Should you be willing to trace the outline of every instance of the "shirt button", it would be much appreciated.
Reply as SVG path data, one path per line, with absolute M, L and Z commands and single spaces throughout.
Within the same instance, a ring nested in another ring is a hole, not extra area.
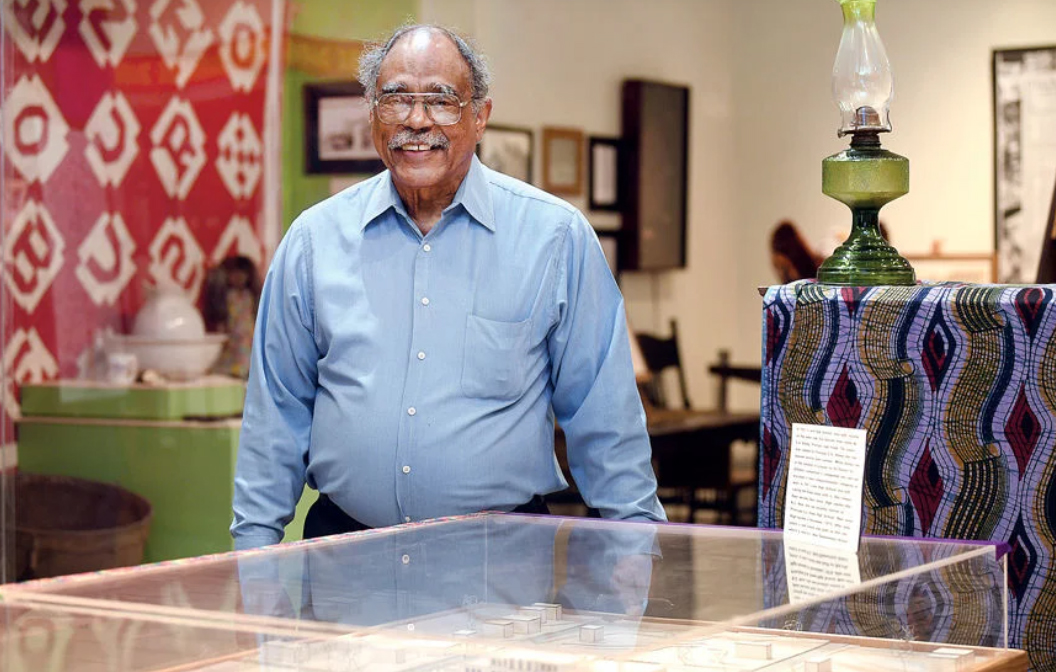
M 402 467 L 402 472 L 405 474 L 409 474 L 411 470 L 410 466 L 406 465 Z
M 430 252 L 431 250 L 432 249 L 430 244 L 427 243 L 423 245 L 423 250 L 426 252 Z
M 409 516 L 405 516 L 404 520 L 409 523 L 410 521 L 411 523 L 411 517 Z
M 417 357 L 419 360 L 423 360 L 426 358 L 426 354 L 422 351 L 417 352 Z
M 423 297 L 421 300 L 422 305 L 428 306 L 430 302 L 430 301 L 427 297 Z
M 408 415 L 413 416 L 416 414 L 416 408 L 414 407 L 410 407 L 407 411 Z
M 405 554 L 404 554 L 401 559 L 402 563 L 406 565 L 407 564 L 409 564 L 411 559 L 409 555 Z

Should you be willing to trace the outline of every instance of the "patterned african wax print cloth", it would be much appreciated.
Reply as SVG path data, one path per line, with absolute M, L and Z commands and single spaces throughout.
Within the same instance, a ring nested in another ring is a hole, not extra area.
M 1056 310 L 1053 299 L 1056 286 L 969 285 L 956 283 L 858 288 L 823 286 L 809 280 L 770 288 L 764 296 L 759 508 L 760 526 L 781 527 L 792 424 L 799 423 L 866 429 L 868 433 L 863 500 L 863 534 L 997 541 L 1008 544 L 1009 645 L 1028 650 L 1035 669 L 1056 669 L 1056 573 L 1053 568 L 1056 527 Z M 981 608 L 970 615 L 983 632 L 982 622 L 993 617 L 992 610 Z M 937 614 L 950 595 L 929 595 Z

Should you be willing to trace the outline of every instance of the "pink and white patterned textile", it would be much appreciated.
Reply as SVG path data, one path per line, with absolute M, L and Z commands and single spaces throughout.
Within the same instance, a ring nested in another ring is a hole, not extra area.
M 100 328 L 126 333 L 150 283 L 173 281 L 196 301 L 207 269 L 230 255 L 245 255 L 261 266 L 268 260 L 267 241 L 276 237 L 265 211 L 278 188 L 278 170 L 267 170 L 266 109 L 278 96 L 269 86 L 269 68 L 276 67 L 271 27 L 275 0 L 2 0 L 4 70 L 2 111 L 3 228 L 2 255 L 4 415 L 17 417 L 17 385 L 78 374 L 78 360 Z

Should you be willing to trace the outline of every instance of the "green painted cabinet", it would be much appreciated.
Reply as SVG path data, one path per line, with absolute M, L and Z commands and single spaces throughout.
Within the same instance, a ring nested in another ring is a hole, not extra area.
M 148 499 L 153 507 L 153 517 L 145 551 L 145 561 L 150 562 L 228 551 L 234 548 L 229 532 L 234 475 L 241 421 L 239 417 L 243 393 L 241 381 L 232 380 L 224 386 L 211 382 L 207 389 L 186 384 L 165 388 L 134 387 L 123 390 L 109 386 L 56 383 L 23 386 L 23 416 L 17 425 L 19 470 L 30 473 L 63 475 L 117 484 Z M 286 540 L 300 539 L 304 513 L 316 497 L 314 491 L 306 490 L 296 517 L 288 527 Z

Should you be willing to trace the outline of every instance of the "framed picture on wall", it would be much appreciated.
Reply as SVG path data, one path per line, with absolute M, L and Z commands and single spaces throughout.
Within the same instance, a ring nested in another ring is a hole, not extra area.
M 384 165 L 374 147 L 369 119 L 369 110 L 364 97 L 362 86 L 356 82 L 309 83 L 304 86 L 306 173 L 374 174 L 384 170 Z
M 526 128 L 488 124 L 483 137 L 477 148 L 478 157 L 487 167 L 528 183 L 532 182 L 533 142 L 533 132 Z
M 618 138 L 596 137 L 591 136 L 589 140 L 589 171 L 589 209 L 599 211 L 620 211 L 619 152 L 620 142 Z
M 1056 126 L 1056 46 L 994 50 L 992 63 L 994 136 L 994 234 L 998 283 L 1033 283 L 1038 275 L 1042 250 L 1049 240 L 1048 219 L 1053 177 L 1056 173 L 1056 138 L 1050 130 Z
M 545 127 L 542 132 L 543 148 L 543 188 L 556 195 L 578 196 L 583 192 L 583 160 L 584 138 L 582 131 L 576 129 Z

